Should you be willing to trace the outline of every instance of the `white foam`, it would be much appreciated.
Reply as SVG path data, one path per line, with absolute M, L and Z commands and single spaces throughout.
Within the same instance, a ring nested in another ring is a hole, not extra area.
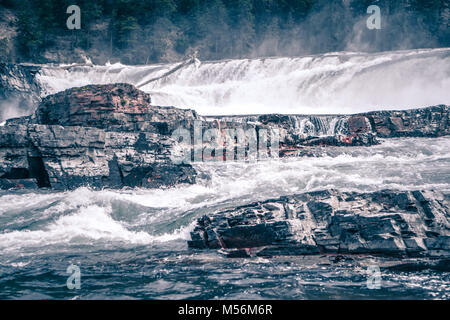
M 112 219 L 108 212 L 110 209 L 93 205 L 92 206 L 81 208 L 77 213 L 61 217 L 53 223 L 40 230 L 30 230 L 6 232 L 0 235 L 0 245 L 4 250 L 20 247 L 41 246 L 62 243 L 92 243 L 99 240 L 114 241 L 122 241 L 134 244 L 148 244 L 155 238 L 144 232 L 135 232 L 127 230 L 122 224 Z

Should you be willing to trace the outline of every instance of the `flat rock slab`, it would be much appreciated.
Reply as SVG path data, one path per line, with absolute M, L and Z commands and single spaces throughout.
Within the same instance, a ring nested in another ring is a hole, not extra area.
M 197 224 L 188 243 L 189 247 L 201 249 L 218 249 L 230 257 L 269 256 L 282 255 L 304 255 L 328 253 L 337 254 L 374 254 L 421 257 L 450 256 L 450 194 L 436 191 L 418 191 L 406 192 L 387 190 L 370 193 L 342 192 L 334 190 L 323 191 L 292 195 L 249 204 L 206 215 L 198 219 Z

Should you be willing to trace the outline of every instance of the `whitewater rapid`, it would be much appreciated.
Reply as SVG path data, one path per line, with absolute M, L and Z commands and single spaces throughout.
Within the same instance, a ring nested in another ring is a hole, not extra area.
M 200 66 L 192 64 L 177 71 L 162 79 L 145 85 L 141 89 L 151 94 L 155 105 L 191 108 L 204 115 L 259 114 L 270 113 L 305 114 L 344 114 L 386 109 L 407 109 L 442 104 L 450 104 L 450 48 L 399 51 L 369 54 L 363 53 L 342 52 L 292 58 L 239 59 L 210 62 L 203 62 Z M 44 89 L 43 96 L 70 88 L 92 84 L 102 84 L 122 82 L 138 85 L 162 75 L 177 66 L 177 64 L 163 64 L 140 66 L 129 66 L 116 63 L 103 66 L 45 66 L 36 77 Z

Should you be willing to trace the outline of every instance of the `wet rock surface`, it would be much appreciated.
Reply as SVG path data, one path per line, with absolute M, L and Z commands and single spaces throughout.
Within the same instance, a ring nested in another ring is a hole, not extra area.
M 189 247 L 200 249 L 219 249 L 229 257 L 271 256 L 331 254 L 377 254 L 408 257 L 421 257 L 450 258 L 450 193 L 434 191 L 417 191 L 405 192 L 389 190 L 369 193 L 342 192 L 335 190 L 325 190 L 288 196 L 248 204 L 205 215 L 199 219 L 188 243 Z

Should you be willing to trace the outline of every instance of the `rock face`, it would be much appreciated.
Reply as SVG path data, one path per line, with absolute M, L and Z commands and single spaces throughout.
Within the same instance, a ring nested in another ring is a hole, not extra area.
M 360 254 L 366 253 L 411 256 L 450 256 L 450 194 L 430 191 L 401 192 L 388 190 L 371 193 L 340 192 L 336 190 L 323 191 L 287 196 L 246 205 L 214 213 L 200 218 L 191 236 L 192 240 L 188 242 L 189 247 L 203 249 L 220 249 L 230 257 L 318 254 L 325 253 Z
M 400 111 L 379 111 L 367 113 L 361 116 L 366 117 L 370 123 L 372 131 L 376 132 L 379 137 L 387 138 L 398 137 L 436 137 L 450 134 L 449 110 L 449 106 L 443 105 L 426 108 Z
M 171 132 L 185 121 L 199 119 L 195 112 L 190 110 L 183 110 L 171 107 L 162 107 L 151 106 L 151 96 L 129 84 L 110 84 L 106 85 L 93 85 L 67 90 L 44 98 L 39 106 L 31 123 L 50 125 L 73 126 L 93 127 L 110 131 L 139 131 L 152 132 L 166 135 Z
M 179 183 L 193 183 L 195 179 L 195 170 L 189 165 L 174 165 L 170 159 L 170 151 L 174 143 L 169 134 L 171 127 L 198 118 L 194 111 L 150 106 L 150 96 L 127 84 L 92 86 L 72 89 L 44 99 L 33 116 L 9 120 L 5 126 L 0 127 L 0 187 L 6 188 L 23 186 L 48 187 L 56 189 L 70 189 L 82 186 L 120 188 L 126 186 L 154 187 L 169 186 Z

